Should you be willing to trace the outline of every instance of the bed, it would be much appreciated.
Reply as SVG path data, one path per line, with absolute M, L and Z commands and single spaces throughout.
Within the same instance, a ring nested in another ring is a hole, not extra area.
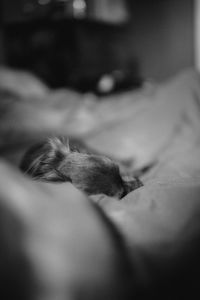
M 32 74 L 1 67 L 0 72 L 0 97 L 1 117 L 0 121 L 1 187 L 1 203 L 12 211 L 28 230 L 28 234 L 22 239 L 26 241 L 26 250 L 43 285 L 48 288 L 44 292 L 46 299 L 107 299 L 158 299 L 178 299 L 199 297 L 200 203 L 200 77 L 197 71 L 190 69 L 184 70 L 162 83 L 146 82 L 142 88 L 104 97 L 99 97 L 89 93 L 84 95 L 68 89 L 52 90 Z M 69 184 L 59 186 L 34 182 L 22 174 L 18 168 L 21 158 L 28 147 L 44 137 L 53 135 L 72 136 L 82 140 L 91 148 L 126 164 L 129 171 L 139 173 L 144 186 L 130 193 L 119 201 L 114 198 L 100 195 L 93 202 Z M 110 237 L 118 233 L 121 239 L 120 243 L 110 242 L 105 222 L 110 223 L 116 233 L 109 233 Z M 49 238 L 52 219 L 57 225 L 52 227 L 55 237 Z M 63 248 L 70 253 L 65 262 L 63 255 Z M 63 226 L 68 228 L 68 234 L 59 231 Z M 74 242 L 74 234 L 77 234 L 79 242 Z M 51 259 L 52 253 L 60 258 Z M 66 245 L 61 248 L 60 239 Z M 36 244 L 42 246 L 33 251 Z M 74 216 L 71 221 L 68 211 Z M 122 267 L 117 264 L 122 258 Z M 43 235 L 38 239 L 40 229 Z M 53 247 L 52 252 L 46 244 Z M 116 248 L 120 248 L 120 254 Z

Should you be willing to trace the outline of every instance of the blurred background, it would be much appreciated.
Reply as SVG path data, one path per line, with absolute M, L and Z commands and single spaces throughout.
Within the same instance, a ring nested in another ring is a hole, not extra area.
M 0 63 L 14 68 L 27 70 L 31 71 L 42 79 L 51 87 L 69 87 L 83 92 L 90 91 L 101 94 L 140 87 L 144 80 L 150 78 L 160 81 L 176 73 L 180 70 L 194 65 L 195 58 L 194 49 L 194 19 L 195 5 L 194 0 L 139 0 L 13 0 L 1 0 L 0 15 L 1 24 L 0 31 Z

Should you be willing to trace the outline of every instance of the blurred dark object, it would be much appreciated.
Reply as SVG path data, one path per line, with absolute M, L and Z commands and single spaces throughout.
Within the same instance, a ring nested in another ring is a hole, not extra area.
M 90 91 L 102 95 L 140 86 L 142 82 L 139 70 L 137 59 L 129 48 L 128 28 L 125 1 L 119 0 L 115 1 L 109 0 L 94 1 L 90 0 L 86 1 L 82 0 L 52 0 L 6 1 L 4 0 L 3 5 L 2 21 L 4 34 L 5 56 L 6 63 L 9 67 L 31 71 L 42 79 L 50 86 L 54 88 L 63 87 L 69 87 L 77 90 L 81 92 L 86 92 Z M 108 22 L 109 18 L 110 13 L 110 22 Z
M 129 19 L 129 15 L 126 3 L 126 1 L 122 0 L 3 0 L 2 4 L 3 14 L 2 12 L 3 21 L 8 22 L 12 22 L 38 19 L 43 18 L 55 19 L 66 18 L 76 18 L 74 19 L 85 18 L 95 20 L 103 21 L 111 23 L 118 23 L 125 22 Z

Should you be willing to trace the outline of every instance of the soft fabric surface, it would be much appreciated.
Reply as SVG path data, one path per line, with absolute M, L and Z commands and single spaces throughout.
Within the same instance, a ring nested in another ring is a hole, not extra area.
M 127 252 L 120 237 L 113 226 L 89 200 L 69 183 L 62 185 L 37 183 L 27 178 L 17 170 L 0 160 L 0 263 L 1 267 L 0 272 L 1 283 L 0 292 L 2 299 L 10 300 L 19 299 L 24 300 L 39 299 L 58 300 L 73 299 L 96 300 L 113 299 L 131 299 L 131 291 L 132 287 L 130 280 L 132 274 L 130 261 Z
M 112 198 L 101 196 L 97 196 L 93 198 L 119 229 L 125 239 L 133 264 L 135 297 L 142 298 L 182 299 L 183 295 L 190 298 L 193 293 L 198 292 L 198 276 L 200 265 L 199 258 L 200 222 L 200 78 L 195 70 L 186 70 L 163 84 L 144 87 L 141 91 L 132 91 L 98 100 L 94 95 L 81 95 L 75 92 L 64 90 L 52 91 L 46 88 L 42 92 L 42 98 L 37 91 L 28 96 L 28 91 L 19 94 L 10 89 L 8 82 L 2 91 L 0 130 L 1 134 L 0 149 L 2 156 L 16 166 L 28 146 L 48 134 L 71 135 L 82 138 L 88 145 L 98 151 L 129 163 L 129 170 L 134 171 L 150 165 L 154 166 L 142 177 L 144 183 L 143 187 L 129 194 L 119 202 Z

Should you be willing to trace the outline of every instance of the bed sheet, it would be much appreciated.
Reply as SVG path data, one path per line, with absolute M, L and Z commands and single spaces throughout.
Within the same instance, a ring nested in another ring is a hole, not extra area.
M 186 70 L 165 83 L 148 87 L 137 92 L 131 91 L 112 96 L 104 97 L 103 101 L 91 94 L 82 95 L 70 90 L 52 90 L 45 88 L 41 91 L 41 86 L 36 84 L 33 79 L 28 79 L 27 89 L 25 97 L 24 86 L 21 93 L 7 83 L 1 90 L 1 112 L 0 131 L 1 135 L 0 144 L 0 151 L 11 145 L 16 145 L 37 140 L 46 135 L 56 135 L 75 136 L 81 138 L 92 148 L 116 158 L 132 162 L 132 167 L 136 169 L 154 163 L 168 163 L 172 166 L 177 159 L 182 166 L 189 159 L 188 166 L 192 164 L 192 169 L 197 162 L 199 152 L 199 100 L 200 90 L 198 73 L 193 70 Z M 10 85 L 21 75 L 10 72 L 15 79 L 10 80 Z M 28 91 L 33 80 L 33 87 L 28 97 Z M 192 156 L 193 151 L 195 164 L 191 162 Z M 180 158 L 187 154 L 185 162 Z M 27 76 L 22 73 L 23 78 Z
M 195 70 L 186 70 L 160 85 L 151 85 L 139 91 L 131 91 L 101 99 L 91 94 L 81 95 L 73 91 L 65 90 L 52 91 L 45 87 L 42 92 L 42 96 L 37 93 L 25 96 L 18 92 L 9 90 L 8 84 L 2 91 L 2 100 L 1 105 L 2 117 L 0 123 L 1 140 L 0 147 L 2 157 L 10 161 L 14 164 L 18 164 L 20 157 L 29 145 L 47 135 L 60 135 L 75 136 L 84 140 L 90 147 L 115 159 L 129 162 L 130 170 L 134 171 L 153 164 L 153 168 L 141 177 L 144 183 L 143 187 L 129 194 L 120 201 L 104 196 L 98 196 L 94 199 L 123 235 L 130 254 L 135 272 L 135 291 L 142 297 L 178 299 L 184 295 L 189 296 L 198 292 L 198 276 L 200 264 L 198 256 L 200 248 L 200 105 L 200 76 Z

